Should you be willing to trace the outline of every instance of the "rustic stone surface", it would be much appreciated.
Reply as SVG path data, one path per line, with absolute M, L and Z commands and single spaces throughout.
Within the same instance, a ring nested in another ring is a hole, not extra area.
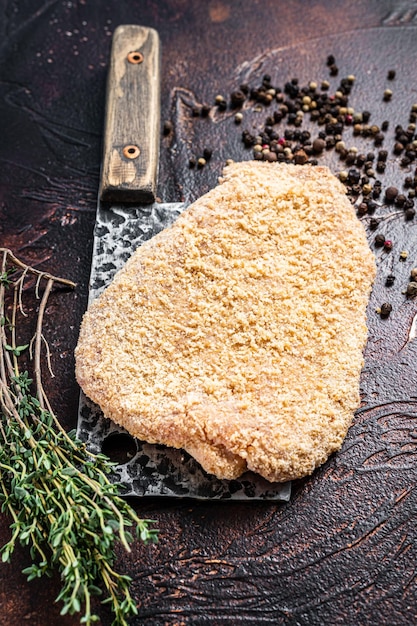
M 47 384 L 51 399 L 65 427 L 75 426 L 78 396 L 74 375 L 73 350 L 86 300 L 99 170 L 106 72 L 112 31 L 120 23 L 139 23 L 159 29 L 163 48 L 162 120 L 171 119 L 175 130 L 161 140 L 159 195 L 166 201 L 191 200 L 212 187 L 226 158 L 250 158 L 240 141 L 242 127 L 235 126 L 233 117 L 191 118 L 190 104 L 211 102 L 218 92 L 226 97 L 245 79 L 254 80 L 269 70 L 280 83 L 296 75 L 302 80 L 329 77 L 325 56 L 335 53 L 340 77 L 354 72 L 358 81 L 351 95 L 357 107 L 370 109 L 379 125 L 388 116 L 405 125 L 412 96 L 417 19 L 415 1 L 304 2 L 213 0 L 207 2 L 176 0 L 132 2 L 0 1 L 0 106 L 2 126 L 0 185 L 0 240 L 24 260 L 77 281 L 77 291 L 52 298 L 46 332 L 53 351 L 55 378 Z M 369 311 L 370 336 L 362 380 L 363 404 L 340 452 L 309 479 L 296 485 L 289 505 L 197 503 L 159 500 L 134 503 L 139 513 L 156 519 L 162 533 L 158 546 L 146 547 L 136 542 L 130 556 L 121 555 L 119 565 L 131 575 L 140 615 L 131 624 L 151 625 L 208 624 L 293 624 L 310 625 L 405 624 L 417 622 L 415 603 L 417 442 L 416 341 L 407 341 L 417 302 L 402 295 L 412 262 L 417 265 L 417 225 L 393 219 L 384 229 L 395 243 L 391 256 L 383 252 Z M 12 564 L 0 567 L 0 625 L 12 626 L 76 625 L 77 617 L 61 618 L 53 601 L 59 590 L 58 578 L 27 584 L 20 570 L 30 562 L 26 551 L 18 549 Z M 199 156 L 206 146 L 214 150 L 210 164 L 199 170 L 187 167 L 190 154 Z M 394 309 L 388 320 L 381 320 L 374 309 L 389 297 Z M 384 181 L 402 186 L 390 157 Z M 388 293 L 384 279 L 394 266 L 397 279 Z M 9 519 L 1 516 L 0 540 L 7 540 Z M 398 264 L 398 252 L 405 247 L 410 252 L 406 263 Z M 389 87 L 395 92 L 389 104 L 382 101 L 383 90 Z M 397 70 L 396 80 L 388 84 L 385 76 L 391 67 Z M 103 625 L 111 624 L 111 615 L 102 609 Z M 335 168 L 333 157 L 325 156 Z

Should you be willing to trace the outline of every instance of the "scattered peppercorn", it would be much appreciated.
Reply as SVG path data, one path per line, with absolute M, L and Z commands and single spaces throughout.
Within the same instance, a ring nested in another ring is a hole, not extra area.
M 203 156 L 205 160 L 205 161 L 209 161 L 211 159 L 212 155 L 212 150 L 208 148 L 205 148 L 203 152 Z
M 408 256 L 408 252 L 404 250 L 400 252 L 399 256 L 400 260 L 404 261 L 406 260 Z
M 396 187 L 392 186 L 391 186 L 387 188 L 385 192 L 385 200 L 388 202 L 394 202 L 398 194 L 398 190 Z
M 407 286 L 406 293 L 407 296 L 414 297 L 417 295 L 417 282 L 413 281 L 410 281 Z
M 374 243 L 376 247 L 380 247 L 384 246 L 386 239 L 385 241 L 385 236 L 381 234 L 378 234 L 375 236 Z
M 384 92 L 383 97 L 384 101 L 388 101 L 391 100 L 393 94 L 391 90 L 390 89 L 386 89 Z
M 237 91 L 232 92 L 230 98 L 232 108 L 237 108 L 242 106 L 246 98 L 245 94 L 240 90 L 235 90 Z
M 197 164 L 199 168 L 203 168 L 206 164 L 206 159 L 205 159 L 202 157 L 200 157 L 197 162 Z
M 393 245 L 392 241 L 390 240 L 385 240 L 383 246 L 385 250 L 390 251 L 392 249 Z
M 226 110 L 227 106 L 227 103 L 225 99 L 222 95 L 221 96 L 220 94 L 215 97 L 215 103 L 220 111 L 222 111 Z
M 163 129 L 163 133 L 166 137 L 168 135 L 172 132 L 173 128 L 173 125 L 171 121 L 168 120 L 164 122 Z
M 392 80 L 395 79 L 396 73 L 397 72 L 393 69 L 391 69 L 388 71 L 387 78 L 388 80 Z
M 383 318 L 387 318 L 390 314 L 392 311 L 392 306 L 390 303 L 386 302 L 382 304 L 380 308 L 380 316 Z
M 385 284 L 388 288 L 389 287 L 393 285 L 395 281 L 395 277 L 393 274 L 389 274 L 386 278 Z
M 326 147 L 326 141 L 318 136 L 313 142 L 312 146 L 314 153 L 319 154 L 323 152 L 323 151 Z
M 353 168 L 349 170 L 348 175 L 348 179 L 351 184 L 356 184 L 359 182 L 360 178 L 360 172 L 357 170 Z
M 410 278 L 413 280 L 417 280 L 417 268 L 413 268 L 410 272 Z

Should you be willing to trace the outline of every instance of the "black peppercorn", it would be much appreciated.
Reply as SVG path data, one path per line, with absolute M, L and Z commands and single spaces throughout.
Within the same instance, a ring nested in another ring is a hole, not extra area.
M 388 80 L 392 80 L 394 79 L 396 75 L 396 71 L 394 69 L 390 69 L 387 74 L 387 78 Z
M 374 243 L 376 247 L 380 247 L 384 246 L 385 242 L 385 236 L 381 234 L 378 234 L 375 236 Z
M 172 132 L 173 128 L 173 125 L 171 121 L 168 120 L 164 122 L 163 129 L 163 133 L 164 135 L 168 135 Z
M 353 168 L 349 170 L 348 175 L 348 179 L 351 184 L 355 184 L 359 183 L 360 179 L 360 172 L 357 170 Z
M 405 212 L 405 217 L 407 221 L 410 221 L 414 219 L 415 215 L 415 209 L 413 208 L 408 208 Z
M 313 141 L 313 149 L 316 154 L 320 154 L 326 148 L 326 144 L 325 140 L 320 138 L 321 137 L 316 137 L 318 138 Z
M 403 207 L 405 205 L 406 201 L 406 196 L 403 194 L 398 194 L 396 198 L 395 199 L 395 205 L 399 207 Z
M 371 230 L 376 230 L 379 224 L 379 221 L 375 218 L 371 218 L 369 222 L 369 226 Z
M 203 152 L 203 156 L 206 161 L 209 161 L 211 159 L 212 155 L 212 150 L 208 148 L 205 148 Z
M 242 140 L 246 148 L 253 146 L 255 143 L 255 137 L 246 130 L 242 132 Z
M 395 186 L 391 186 L 387 188 L 385 192 L 385 200 L 388 202 L 393 202 L 396 198 L 398 194 L 398 190 Z
M 395 281 L 395 277 L 393 274 L 389 274 L 386 278 L 385 285 L 388 287 L 393 285 Z
M 230 96 L 230 99 L 232 108 L 237 108 L 242 106 L 245 100 L 245 94 L 240 90 L 235 90 L 237 91 L 232 92 Z
M 382 304 L 380 308 L 380 313 L 381 317 L 385 318 L 389 316 L 392 311 L 392 306 L 390 303 L 386 302 Z

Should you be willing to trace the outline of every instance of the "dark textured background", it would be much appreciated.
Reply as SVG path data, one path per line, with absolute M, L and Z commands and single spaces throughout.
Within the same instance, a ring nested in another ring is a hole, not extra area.
M 85 308 L 99 172 L 106 74 L 112 32 L 119 23 L 138 23 L 159 29 L 163 49 L 162 118 L 174 121 L 175 133 L 161 141 L 160 196 L 164 201 L 191 200 L 213 186 L 226 158 L 248 159 L 232 117 L 215 115 L 214 119 L 193 119 L 189 111 L 193 102 L 212 102 L 218 92 L 226 95 L 244 79 L 256 84 L 267 70 L 281 84 L 296 74 L 303 80 L 327 78 L 326 55 L 335 53 L 342 77 L 353 72 L 358 78 L 351 97 L 356 107 L 376 111 L 375 120 L 406 124 L 410 104 L 417 99 L 417 2 L 378 0 L 349 1 L 217 0 L 114 1 L 0 0 L 0 242 L 29 263 L 78 282 L 77 291 L 51 298 L 46 334 L 53 351 L 55 378 L 46 385 L 54 406 L 65 426 L 75 426 L 78 397 L 73 356 L 81 315 Z M 310 478 L 295 485 L 292 501 L 286 505 L 205 503 L 159 500 L 134 502 L 140 514 L 156 519 L 161 532 L 158 546 L 135 544 L 131 556 L 120 555 L 118 566 L 131 575 L 140 616 L 131 624 L 162 625 L 199 624 L 396 625 L 417 623 L 416 592 L 417 379 L 416 341 L 406 342 L 417 305 L 401 293 L 411 267 L 417 265 L 417 225 L 395 220 L 386 222 L 386 231 L 395 243 L 392 255 L 378 253 L 379 272 L 369 309 L 369 339 L 362 381 L 363 404 L 341 450 Z M 25 551 L 18 549 L 12 564 L 0 566 L 0 626 L 76 625 L 77 618 L 61 618 L 54 600 L 60 588 L 58 579 L 27 583 L 20 571 L 30 560 Z M 188 170 L 188 156 L 201 153 L 205 146 L 214 149 L 212 162 L 201 171 Z M 381 103 L 388 68 L 397 69 L 393 103 Z M 400 184 L 404 176 L 391 156 L 384 182 Z M 383 322 L 374 312 L 377 305 L 389 298 L 394 306 L 393 315 Z M 383 280 L 393 268 L 398 277 L 395 287 L 388 295 Z M 9 519 L 0 519 L 0 542 L 7 540 Z M 404 248 L 410 253 L 406 263 L 398 263 L 398 251 Z M 103 625 L 112 623 L 107 609 L 101 609 Z

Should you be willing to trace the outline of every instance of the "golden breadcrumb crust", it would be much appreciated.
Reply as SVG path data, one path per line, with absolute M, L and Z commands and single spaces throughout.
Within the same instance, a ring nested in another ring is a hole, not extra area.
M 85 315 L 76 352 L 76 376 L 85 393 L 102 408 L 104 414 L 144 441 L 183 448 L 196 458 L 206 471 L 222 478 L 236 478 L 249 468 L 271 481 L 283 481 L 308 475 L 341 446 L 359 401 L 359 380 L 367 334 L 366 309 L 375 270 L 374 256 L 369 249 L 364 230 L 346 196 L 344 186 L 325 168 L 250 161 L 227 166 L 221 184 L 188 207 L 175 224 L 141 246 Z

